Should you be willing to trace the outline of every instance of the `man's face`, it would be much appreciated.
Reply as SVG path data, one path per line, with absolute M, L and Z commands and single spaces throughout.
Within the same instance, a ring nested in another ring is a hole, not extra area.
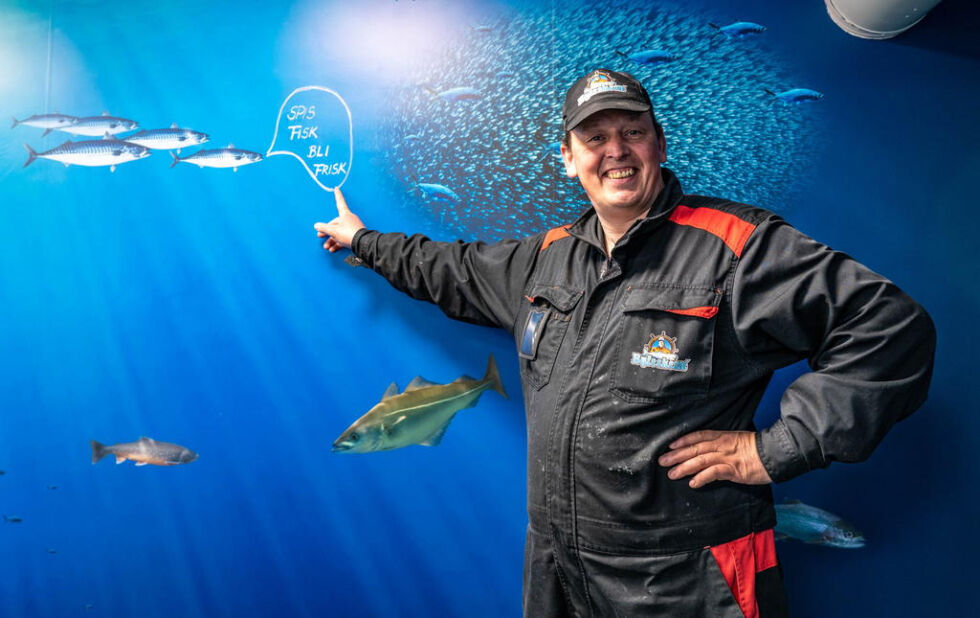
M 568 177 L 577 177 L 598 213 L 612 215 L 618 212 L 638 216 L 650 207 L 663 186 L 660 164 L 666 161 L 665 146 L 662 133 L 658 131 L 649 112 L 634 112 L 619 110 L 604 110 L 591 115 L 571 131 L 568 145 L 562 144 L 561 151 Z

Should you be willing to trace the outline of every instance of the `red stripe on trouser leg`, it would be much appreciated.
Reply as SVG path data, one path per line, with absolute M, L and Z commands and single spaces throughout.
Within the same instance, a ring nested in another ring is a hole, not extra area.
M 754 549 L 756 566 L 755 571 L 759 572 L 777 566 L 778 562 L 775 547 L 774 531 L 770 529 L 762 532 L 753 534 Z
M 746 618 L 759 618 L 759 611 L 756 598 L 755 573 L 774 567 L 778 564 L 775 551 L 773 531 L 771 529 L 757 533 L 752 533 L 746 536 L 718 546 L 709 547 L 735 599 Z

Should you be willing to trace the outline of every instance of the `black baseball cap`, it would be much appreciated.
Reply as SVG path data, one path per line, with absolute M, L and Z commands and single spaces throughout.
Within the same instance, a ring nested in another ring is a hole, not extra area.
M 652 104 L 646 89 L 631 74 L 606 69 L 595 69 L 576 81 L 566 94 L 563 110 L 563 129 L 569 132 L 590 115 L 606 109 L 615 109 L 640 112 L 652 110 Z

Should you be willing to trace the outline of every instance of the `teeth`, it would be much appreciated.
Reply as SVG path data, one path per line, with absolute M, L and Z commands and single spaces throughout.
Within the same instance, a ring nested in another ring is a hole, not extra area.
M 626 178 L 635 174 L 636 170 L 632 168 L 622 169 L 609 171 L 607 174 L 610 178 L 615 179 L 619 179 Z

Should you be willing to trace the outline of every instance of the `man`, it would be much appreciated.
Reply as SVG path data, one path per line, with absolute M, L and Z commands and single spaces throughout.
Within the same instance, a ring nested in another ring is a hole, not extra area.
M 628 74 L 603 69 L 590 72 L 570 87 L 562 110 L 566 137 L 561 149 L 567 175 L 579 180 L 592 205 L 576 222 L 529 238 L 490 244 L 443 243 L 367 230 L 337 191 L 338 218 L 314 225 L 329 251 L 348 246 L 367 265 L 413 297 L 434 302 L 455 319 L 507 328 L 517 341 L 528 426 L 528 533 L 525 553 L 524 608 L 525 616 L 782 616 L 788 613 L 771 532 L 775 522 L 770 485 L 837 461 L 865 460 L 891 426 L 922 405 L 931 373 L 935 334 L 927 314 L 891 283 L 849 258 L 805 237 L 771 212 L 719 199 L 684 195 L 674 174 L 659 165 L 667 160 L 664 139 L 645 88 Z M 781 419 L 757 433 L 752 416 L 774 370 L 807 357 L 812 369 L 788 387 L 781 401 Z

